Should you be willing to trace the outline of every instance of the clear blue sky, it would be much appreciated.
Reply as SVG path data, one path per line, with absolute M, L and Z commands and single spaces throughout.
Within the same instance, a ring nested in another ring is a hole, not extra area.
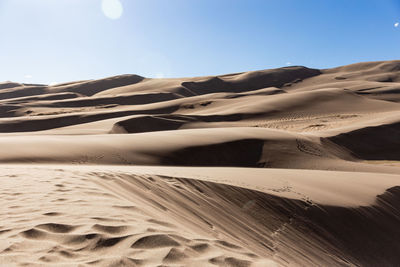
M 133 73 L 149 77 L 178 77 L 228 73 L 285 66 L 289 64 L 320 68 L 325 68 L 363 61 L 400 59 L 400 25 L 395 23 L 400 21 L 400 0 L 115 0 L 107 0 L 102 9 L 102 0 L 0 0 L 0 81 L 9 80 L 22 82 L 47 83 L 98 78 L 120 74 Z M 121 3 L 123 10 L 121 16 L 118 3 L 113 10 L 113 1 Z

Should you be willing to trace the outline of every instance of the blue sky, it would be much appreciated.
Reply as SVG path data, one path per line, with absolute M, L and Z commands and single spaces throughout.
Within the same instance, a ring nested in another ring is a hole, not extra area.
M 102 0 L 55 0 L 0 0 L 0 81 L 9 80 L 30 83 L 51 83 L 85 79 L 92 79 L 127 73 L 133 73 L 149 77 L 176 77 L 218 74 L 279 67 L 290 65 L 304 65 L 309 67 L 324 68 L 364 61 L 400 59 L 400 24 L 400 0 Z

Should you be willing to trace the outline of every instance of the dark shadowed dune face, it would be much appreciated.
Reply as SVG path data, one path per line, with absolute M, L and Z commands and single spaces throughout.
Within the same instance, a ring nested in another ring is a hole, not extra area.
M 0 83 L 0 89 L 6 89 L 16 87 L 23 85 L 22 84 L 10 82 L 2 82 L 4 83 Z
M 400 266 L 400 258 L 400 61 L 359 63 L 330 69 L 319 70 L 298 66 L 205 77 L 152 79 L 130 74 L 95 80 L 74 81 L 53 85 L 27 84 L 11 82 L 0 83 L 0 200 L 3 210 L 0 216 L 0 265 L 13 266 L 252 266 Z
M 264 144 L 263 140 L 249 139 L 244 139 L 242 140 L 204 146 L 197 146 L 189 147 L 174 151 L 173 153 L 162 159 L 161 165 L 190 166 L 225 166 L 248 167 L 258 167 L 262 154 Z
M 203 80 L 190 82 L 183 82 L 181 85 L 198 95 L 216 92 L 243 92 L 260 89 L 268 87 L 281 87 L 285 84 L 292 82 L 298 82 L 304 79 L 321 74 L 320 71 L 315 69 L 310 69 L 303 67 L 288 67 L 286 68 L 272 70 L 258 71 L 233 75 L 228 75 L 217 77 L 211 77 Z
M 400 122 L 390 124 L 386 124 L 375 126 L 371 126 L 340 134 L 331 138 L 332 141 L 350 150 L 357 157 L 361 159 L 374 160 L 400 160 Z
M 112 88 L 124 86 L 140 82 L 145 78 L 137 75 L 122 75 L 114 77 L 100 80 L 84 82 L 76 84 L 71 84 L 63 86 L 58 86 L 55 90 L 59 92 L 62 91 L 74 92 L 82 94 L 87 96 L 91 96 L 99 92 Z

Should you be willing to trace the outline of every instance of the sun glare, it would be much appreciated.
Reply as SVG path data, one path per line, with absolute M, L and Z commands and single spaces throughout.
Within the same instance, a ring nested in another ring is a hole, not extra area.
M 119 1 L 121 0 L 102 0 L 102 10 L 105 16 L 111 19 L 119 19 L 121 16 L 123 12 L 123 7 L 121 2 Z

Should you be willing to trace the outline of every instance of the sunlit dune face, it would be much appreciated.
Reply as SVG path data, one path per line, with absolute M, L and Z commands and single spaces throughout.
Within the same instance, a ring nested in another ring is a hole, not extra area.
M 102 10 L 105 16 L 111 19 L 119 19 L 121 16 L 123 12 L 123 7 L 120 1 L 121 0 L 102 0 Z

